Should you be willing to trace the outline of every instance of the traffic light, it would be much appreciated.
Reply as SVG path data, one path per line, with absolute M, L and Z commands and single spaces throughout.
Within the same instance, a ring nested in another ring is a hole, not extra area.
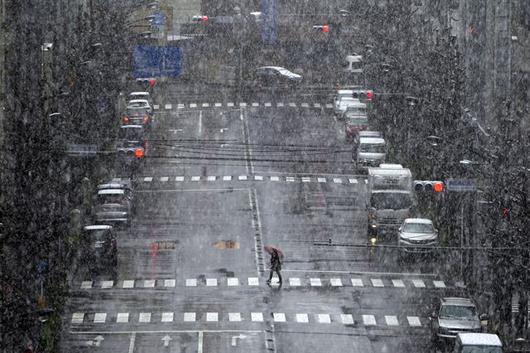
M 134 152 L 135 157 L 138 159 L 139 159 L 143 158 L 145 154 L 144 153 L 144 149 L 142 148 L 136 148 Z
M 327 33 L 329 33 L 330 29 L 329 25 L 325 24 L 326 25 L 317 25 L 313 26 L 313 29 L 318 32 Z
M 441 193 L 443 192 L 445 187 L 443 182 L 441 181 L 427 181 L 415 180 L 414 183 L 414 188 L 416 192 L 428 192 Z

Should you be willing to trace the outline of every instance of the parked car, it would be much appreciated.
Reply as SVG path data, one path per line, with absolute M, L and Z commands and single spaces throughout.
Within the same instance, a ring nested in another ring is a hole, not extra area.
M 350 140 L 355 140 L 357 137 L 359 132 L 368 129 L 369 126 L 368 117 L 366 114 L 366 110 L 363 108 L 351 107 L 353 108 L 347 108 L 341 115 L 339 119 L 344 120 L 345 124 L 345 128 L 346 138 Z
M 446 297 L 440 299 L 430 317 L 430 326 L 433 342 L 437 345 L 443 346 L 448 344 L 452 345 L 456 336 L 459 333 L 482 332 L 481 319 L 487 319 L 486 315 L 483 315 L 479 318 L 476 305 L 468 298 L 456 297 Z
M 131 99 L 127 104 L 127 109 L 132 108 L 142 108 L 146 109 L 149 113 L 152 113 L 153 110 L 148 100 L 146 99 Z
M 438 244 L 438 231 L 435 229 L 431 220 L 422 218 L 407 218 L 399 228 L 398 237 L 398 246 L 400 251 L 410 253 L 421 253 L 432 252 Z
M 263 86 L 286 86 L 293 87 L 299 84 L 303 79 L 301 75 L 292 72 L 282 67 L 274 66 L 264 66 L 256 69 L 254 73 L 254 79 L 256 84 Z
M 83 228 L 83 234 L 82 238 L 83 244 L 83 257 L 92 265 L 99 268 L 109 266 L 107 265 L 116 266 L 117 262 L 117 237 L 114 228 L 110 225 L 88 225 Z
M 496 334 L 480 333 L 458 333 L 456 337 L 453 353 L 503 353 L 503 345 L 500 339 Z M 515 350 L 512 352 L 529 352 L 526 348 L 525 350 Z
M 367 115 L 367 108 L 366 104 L 361 102 L 357 99 L 349 97 L 341 97 L 336 103 L 334 110 L 335 114 L 340 118 L 345 111 L 349 108 L 352 112 L 356 112 L 359 116 L 360 114 Z
M 119 226 L 128 226 L 130 223 L 130 214 L 128 208 L 128 206 L 120 203 L 106 203 L 95 206 L 94 211 L 94 222 L 101 224 L 109 224 Z
M 141 125 L 147 128 L 151 127 L 154 121 L 154 115 L 151 110 L 150 110 L 145 107 L 128 107 L 122 117 L 121 122 L 122 125 Z

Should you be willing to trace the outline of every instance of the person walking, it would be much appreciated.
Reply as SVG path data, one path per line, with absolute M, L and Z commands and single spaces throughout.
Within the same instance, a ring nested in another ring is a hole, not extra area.
M 270 273 L 268 281 L 267 279 L 267 284 L 270 285 L 274 274 L 275 273 L 277 274 L 279 281 L 279 285 L 282 286 L 281 265 L 283 254 L 280 250 L 271 246 L 265 246 L 264 249 L 271 255 L 270 264 Z

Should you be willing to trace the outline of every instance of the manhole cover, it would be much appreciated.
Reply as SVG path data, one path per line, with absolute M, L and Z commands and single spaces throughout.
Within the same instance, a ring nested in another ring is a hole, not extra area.
M 221 240 L 223 241 L 219 241 L 213 244 L 214 248 L 219 249 L 238 249 L 240 248 L 240 244 L 239 243 L 232 240 Z

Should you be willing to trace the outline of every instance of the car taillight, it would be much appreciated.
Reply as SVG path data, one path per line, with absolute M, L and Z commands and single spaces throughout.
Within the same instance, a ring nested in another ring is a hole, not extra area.
M 143 123 L 145 124 L 149 122 L 149 118 L 147 115 L 143 117 Z
M 126 124 L 130 121 L 129 120 L 128 116 L 124 116 L 122 119 L 122 121 L 125 125 Z
M 373 97 L 373 91 L 370 90 L 366 92 L 366 99 L 371 101 Z

